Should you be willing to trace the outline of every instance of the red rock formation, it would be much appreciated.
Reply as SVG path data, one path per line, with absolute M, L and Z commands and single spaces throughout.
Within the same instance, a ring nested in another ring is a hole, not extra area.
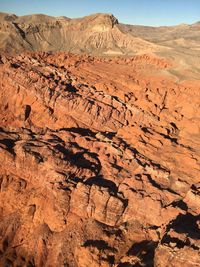
M 175 63 L 147 55 L 127 59 L 117 58 L 107 59 L 65 54 L 28 53 L 11 57 L 7 55 L 1 56 L 0 73 L 1 88 L 0 107 L 1 128 L 0 137 L 1 162 L 0 175 L 0 266 L 102 266 L 163 266 L 199 266 L 200 224 L 199 174 L 200 146 L 199 83 L 191 81 L 177 82 L 177 77 L 169 73 Z

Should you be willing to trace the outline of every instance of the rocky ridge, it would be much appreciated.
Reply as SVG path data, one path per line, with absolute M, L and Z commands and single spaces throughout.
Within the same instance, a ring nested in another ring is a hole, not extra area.
M 175 63 L 152 55 L 144 55 L 127 58 L 101 58 L 61 53 L 25 53 L 20 55 L 10 56 L 5 54 L 1 56 L 0 65 L 1 96 L 0 101 L 1 131 L 0 136 L 1 163 L 0 190 L 0 266 L 72 266 L 76 267 L 97 266 L 105 267 L 146 266 L 165 267 L 180 266 L 195 267 L 200 265 L 200 215 L 200 183 L 199 170 L 200 150 L 199 81 L 178 81 L 175 76 L 170 74 Z
M 71 19 L 64 17 L 53 17 L 41 14 L 36 14 L 18 17 L 19 16 L 4 13 L 0 13 L 0 50 L 8 53 L 28 51 L 64 51 L 78 53 L 83 53 L 111 55 L 119 55 L 149 52 L 153 51 L 156 52 L 167 51 L 170 49 L 165 46 L 159 45 L 136 36 L 134 36 L 125 30 L 121 29 L 118 20 L 111 14 L 104 14 L 100 13 L 76 19 Z

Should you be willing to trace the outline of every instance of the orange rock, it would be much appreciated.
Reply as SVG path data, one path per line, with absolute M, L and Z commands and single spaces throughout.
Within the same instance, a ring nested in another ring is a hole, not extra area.
M 173 62 L 147 54 L 128 58 L 101 58 L 61 53 L 26 53 L 10 56 L 5 54 L 0 65 L 0 117 L 1 121 L 0 136 L 0 255 L 0 266 L 102 266 L 164 266 L 199 266 L 199 204 L 200 118 L 198 110 L 199 100 L 199 88 L 197 83 L 187 82 L 178 83 L 176 78 L 167 70 L 174 67 Z

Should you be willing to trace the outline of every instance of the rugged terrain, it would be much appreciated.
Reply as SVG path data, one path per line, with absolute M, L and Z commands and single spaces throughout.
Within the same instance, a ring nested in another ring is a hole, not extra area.
M 161 267 L 200 267 L 200 163 L 200 83 L 196 72 L 184 65 L 181 69 L 178 61 L 147 54 L 125 58 L 119 57 L 107 58 L 61 53 L 27 53 L 17 55 L 2 54 L 0 62 L 0 113 L 1 119 L 0 146 L 0 174 L 0 266 L 29 266 L 110 267 L 150 266 Z
M 3 13 L 0 13 L 0 30 L 1 34 L 0 49 L 8 52 L 29 50 L 30 51 L 59 51 L 82 52 L 97 54 L 124 54 L 137 52 L 143 50 L 150 51 L 154 50 L 155 51 L 166 50 L 166 48 L 144 40 L 141 38 L 135 37 L 128 33 L 120 30 L 118 21 L 112 14 L 96 14 L 78 19 L 71 19 L 64 17 L 52 17 L 38 14 L 19 17 Z
M 199 79 L 200 71 L 200 23 L 188 24 L 183 24 L 175 26 L 156 27 L 152 27 L 122 24 L 111 14 L 105 14 L 99 13 L 88 16 L 82 18 L 72 19 L 65 17 L 53 17 L 41 14 L 36 14 L 24 16 L 17 16 L 13 14 L 0 13 L 0 52 L 12 54 L 30 51 L 56 52 L 60 51 L 98 56 L 131 56 L 143 54 L 152 54 L 163 57 L 178 63 L 175 68 L 171 69 L 172 74 L 181 79 L 186 78 Z M 188 76 L 187 70 L 191 71 Z
M 175 26 L 161 27 L 149 27 L 133 25 L 128 25 L 120 23 L 112 14 L 105 14 L 99 13 L 76 19 L 72 19 L 65 17 L 53 17 L 41 14 L 36 14 L 24 16 L 17 16 L 12 14 L 0 13 L 0 50 L 10 52 L 23 52 L 24 50 L 33 51 L 65 51 L 79 53 L 81 52 L 93 54 L 116 55 L 131 55 L 142 52 L 143 53 L 155 52 L 178 56 L 181 52 L 182 57 L 193 55 L 200 55 L 200 23 L 188 24 L 183 24 Z
M 17 16 L 0 12 L 0 210 L 0 266 L 28 267 L 142 267 L 200 267 L 200 87 L 200 22 L 169 27 L 150 27 L 121 24 L 112 14 L 97 14 L 77 19 L 41 15 Z

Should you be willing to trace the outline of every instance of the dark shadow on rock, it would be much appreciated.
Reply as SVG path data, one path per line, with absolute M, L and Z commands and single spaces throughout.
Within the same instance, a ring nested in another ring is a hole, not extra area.
M 158 242 L 157 242 L 146 240 L 143 241 L 138 243 L 133 244 L 133 245 L 129 250 L 127 254 L 129 256 L 133 255 L 134 256 L 138 256 L 136 257 L 140 258 L 141 263 L 146 264 L 141 266 L 144 266 L 153 267 L 153 263 L 154 259 L 155 250 L 158 244 Z M 139 264 L 138 266 L 140 266 Z
M 120 263 L 116 266 L 119 267 L 134 267 L 132 266 L 136 267 L 140 267 L 142 266 L 138 264 L 134 264 L 134 265 L 128 262 L 122 262 L 124 263 Z
M 29 118 L 31 111 L 31 106 L 30 105 L 26 105 L 25 108 L 25 121 Z
M 171 229 L 175 230 L 178 233 L 185 233 L 189 237 L 196 240 L 200 239 L 200 230 L 198 227 L 197 223 L 200 219 L 200 215 L 196 216 L 193 215 L 189 213 L 188 213 L 184 215 L 182 214 L 178 215 L 176 219 L 172 221 L 170 225 L 168 225 L 167 230 L 168 231 Z
M 112 181 L 108 180 L 104 178 L 102 177 L 104 176 L 94 176 L 96 177 L 92 177 L 87 180 L 86 183 L 87 184 L 91 186 L 92 185 L 96 185 L 102 187 L 107 188 L 112 192 L 116 193 L 117 192 L 117 188 L 116 184 Z
M 177 201 L 173 203 L 172 204 L 173 207 L 177 207 L 185 211 L 189 210 L 188 209 L 188 208 L 187 204 L 182 200 L 178 200 L 180 201 Z
M 85 128 L 77 127 L 78 128 L 74 127 L 70 127 L 72 128 L 62 128 L 59 130 L 69 131 L 67 132 L 77 133 L 81 135 L 82 136 L 88 136 L 95 137 L 96 133 L 89 129 Z
M 76 93 L 78 91 L 73 85 L 69 83 L 69 84 L 66 85 L 66 87 L 65 91 L 68 91 L 72 93 Z M 62 81 L 61 84 L 63 83 Z
M 86 152 L 77 152 L 77 153 L 72 155 L 71 161 L 78 167 L 90 169 L 92 171 L 93 171 L 97 176 L 101 169 L 101 165 L 100 161 L 99 161 L 96 153 L 91 153 L 87 152 L 87 154 L 93 158 L 94 158 L 96 162 L 92 162 L 84 157 L 85 153 Z
M 2 144 L 6 145 L 7 149 L 11 154 L 15 155 L 14 147 L 15 145 L 15 141 L 11 139 L 6 138 L 1 140 L 0 139 L 0 144 Z
M 60 144 L 56 144 L 54 147 L 59 151 L 65 156 L 64 160 L 71 162 L 71 163 L 79 168 L 85 168 L 93 171 L 97 176 L 101 169 L 101 163 L 98 158 L 98 155 L 95 153 L 91 153 L 84 149 L 83 150 L 85 151 L 81 152 L 74 153 L 66 148 L 62 145 Z M 84 157 L 86 156 L 84 155 L 89 155 L 92 159 L 93 157 L 95 162 L 92 162 Z

